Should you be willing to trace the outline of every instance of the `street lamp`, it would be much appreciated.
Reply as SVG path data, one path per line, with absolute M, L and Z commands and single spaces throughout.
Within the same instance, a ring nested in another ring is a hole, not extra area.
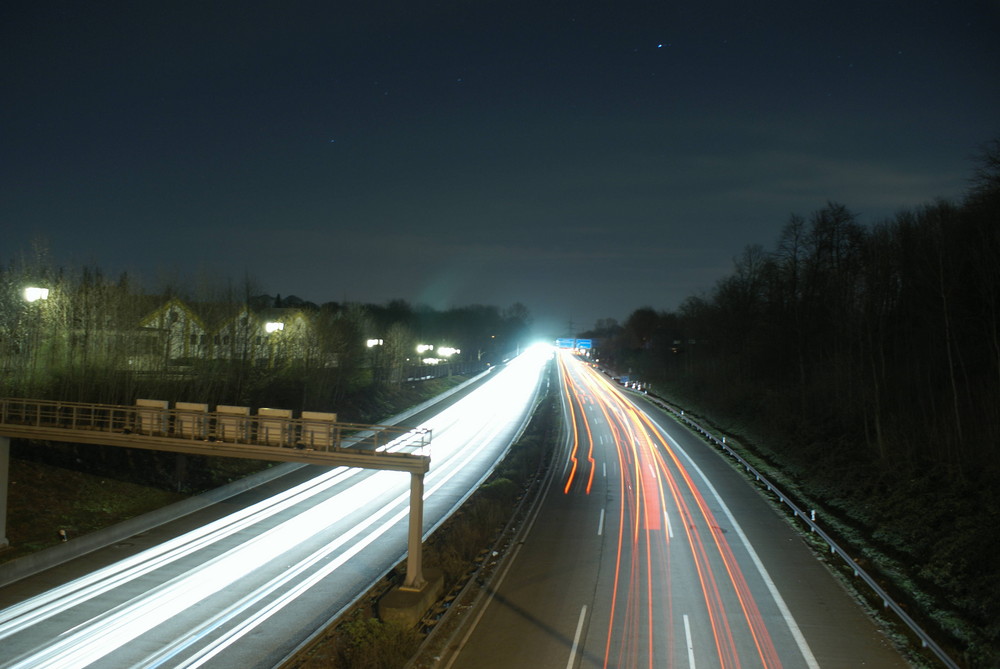
M 29 286 L 24 289 L 24 299 L 28 302 L 34 302 L 40 300 L 48 299 L 49 289 L 45 288 Z
M 44 324 L 44 308 L 40 306 L 27 309 L 31 314 L 27 324 L 29 329 L 25 339 L 28 350 L 28 360 L 25 368 L 30 383 L 34 383 L 39 364 L 42 336 L 41 330 Z M 47 300 L 49 293 L 49 289 L 35 286 L 24 287 L 23 296 L 26 302 L 31 303 Z
M 268 367 L 273 368 L 275 360 L 275 350 L 278 343 L 274 338 L 268 337 L 267 339 L 268 355 Z M 285 323 L 274 321 L 269 322 L 265 322 L 264 327 L 265 332 L 269 334 L 283 331 Z

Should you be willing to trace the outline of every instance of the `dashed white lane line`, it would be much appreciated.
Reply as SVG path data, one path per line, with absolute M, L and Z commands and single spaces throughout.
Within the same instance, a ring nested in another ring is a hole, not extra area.
M 688 615 L 684 613 L 683 618 L 688 655 L 689 667 L 691 669 L 695 669 L 695 664 L 694 651 L 690 625 Z
M 578 649 L 587 610 L 587 606 L 583 604 L 581 611 L 576 630 L 573 643 L 567 665 L 567 669 L 572 669 L 575 664 Z

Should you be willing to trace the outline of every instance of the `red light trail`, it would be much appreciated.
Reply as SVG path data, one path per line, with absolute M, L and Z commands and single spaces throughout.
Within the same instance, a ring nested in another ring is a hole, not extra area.
M 676 622 L 682 612 L 674 610 L 673 593 L 695 587 L 705 611 L 690 611 L 693 618 L 705 621 L 713 651 L 713 665 L 724 669 L 751 666 L 776 668 L 782 665 L 765 622 L 733 550 L 710 506 L 663 431 L 631 402 L 615 384 L 590 367 L 564 354 L 558 360 L 572 427 L 564 494 L 590 494 L 595 476 L 594 433 L 610 434 L 617 460 L 619 503 L 610 610 L 607 614 L 603 666 L 619 668 L 672 666 L 679 657 L 694 658 L 690 647 L 677 649 Z M 674 576 L 677 561 L 691 561 L 698 581 L 692 584 Z M 673 541 L 673 528 L 682 530 L 683 541 Z M 690 645 L 688 615 L 684 612 L 684 623 Z M 597 422 L 606 422 L 608 430 L 597 430 Z

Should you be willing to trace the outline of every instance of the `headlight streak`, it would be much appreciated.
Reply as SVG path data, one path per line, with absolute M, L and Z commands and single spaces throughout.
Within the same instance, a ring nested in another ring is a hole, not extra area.
M 104 568 L 0 611 L 0 639 L 8 636 L 160 568 L 264 520 L 340 483 L 352 476 L 357 476 L 359 472 L 339 467 L 263 501 Z
M 372 497 L 385 494 L 392 484 L 383 485 L 383 476 L 398 478 L 397 472 L 361 473 L 339 467 L 283 493 L 178 538 L 0 612 L 0 638 L 15 633 L 152 572 L 305 501 L 356 476 L 362 480 L 330 498 L 208 562 L 61 634 L 56 644 L 24 653 L 17 660 L 10 658 L 4 666 L 35 667 L 80 667 L 92 663 L 170 618 L 190 610 L 192 606 L 286 552 L 293 545 L 369 505 Z M 201 666 L 307 591 L 408 516 L 408 491 L 396 496 L 330 543 L 244 597 L 137 666 L 160 665 L 277 592 L 298 577 L 305 578 L 259 610 L 178 666 Z M 534 393 L 545 357 L 531 351 L 512 361 L 488 383 L 431 420 L 435 434 L 435 460 L 426 480 L 425 499 L 438 492 L 483 452 L 497 436 L 516 422 Z M 395 509 L 399 510 L 389 519 L 317 570 L 317 565 Z M 523 403 L 510 402 L 515 397 Z
M 662 624 L 656 621 L 665 614 L 668 648 L 674 648 L 674 612 L 669 604 L 671 591 L 669 539 L 672 529 L 664 502 L 669 498 L 677 510 L 705 604 L 718 667 L 738 667 L 750 658 L 741 657 L 733 626 L 738 619 L 745 622 L 744 632 L 753 643 L 755 660 L 768 669 L 782 666 L 763 617 L 732 549 L 718 525 L 711 509 L 661 428 L 633 405 L 612 383 L 581 363 L 572 374 L 564 354 L 559 356 L 564 388 L 570 397 L 585 394 L 599 406 L 611 430 L 619 460 L 619 481 L 622 498 L 619 510 L 618 547 L 615 560 L 611 606 L 605 648 L 604 667 L 661 666 L 665 658 L 657 656 L 654 641 Z M 654 600 L 653 581 L 659 576 L 668 593 L 666 612 Z M 626 531 L 632 540 L 627 581 L 623 569 Z M 710 539 L 704 537 L 698 526 L 709 528 Z M 728 598 L 736 605 L 727 608 Z M 733 619 L 732 608 L 740 611 Z M 619 601 L 619 595 L 624 598 L 624 608 Z
M 359 543 L 349 549 L 348 553 L 308 577 L 307 581 L 296 586 L 293 591 L 269 603 L 266 608 L 242 622 L 238 627 L 228 632 L 179 666 L 188 667 L 200 666 L 283 608 L 297 597 L 334 571 L 338 567 L 405 517 L 408 510 L 404 509 Z M 488 436 L 478 436 L 479 447 L 472 449 L 466 448 L 460 452 L 466 456 L 459 462 L 448 462 L 431 469 L 428 479 L 431 484 L 424 493 L 425 499 L 436 492 L 473 460 L 504 426 L 489 424 L 477 428 L 480 433 L 489 431 Z M 269 590 L 265 593 L 249 595 L 222 614 L 189 634 L 190 642 L 175 644 L 167 656 L 137 666 L 157 666 L 237 615 L 242 613 L 275 589 L 268 585 L 256 591 Z M 332 551 L 323 549 L 316 559 L 309 558 L 310 563 L 315 562 Z M 398 504 L 408 496 L 406 492 L 392 503 Z M 275 581 L 287 581 L 283 576 Z M 504 387 L 504 393 L 511 388 Z
M 379 492 L 395 477 L 395 472 L 378 472 L 360 483 L 205 563 L 197 569 L 175 578 L 77 627 L 43 650 L 18 661 L 11 668 L 76 667 L 86 666 L 201 601 L 229 586 L 288 550 L 298 542 L 315 535 L 357 509 L 357 505 L 375 490 Z
M 183 650 L 265 599 L 283 585 L 302 574 L 307 574 L 306 580 L 294 586 L 292 590 L 268 602 L 264 608 L 244 620 L 236 627 L 215 640 L 177 667 L 199 667 L 230 645 L 277 613 L 300 595 L 318 583 L 406 517 L 409 508 L 404 508 L 378 528 L 333 561 L 314 572 L 309 573 L 309 568 L 333 552 L 351 538 L 383 516 L 393 507 L 408 500 L 408 492 L 402 494 L 369 519 L 350 530 L 348 534 L 305 559 L 303 567 L 296 567 L 258 589 L 197 628 L 168 648 L 140 663 L 135 667 L 152 667 L 161 665 Z M 442 466 L 436 467 L 428 474 L 430 485 L 425 491 L 425 499 L 441 488 L 481 453 L 504 425 L 489 424 L 478 428 L 480 432 L 491 432 L 485 436 L 477 436 L 478 447 L 460 450 L 464 457 L 459 462 L 449 461 L 446 468 Z

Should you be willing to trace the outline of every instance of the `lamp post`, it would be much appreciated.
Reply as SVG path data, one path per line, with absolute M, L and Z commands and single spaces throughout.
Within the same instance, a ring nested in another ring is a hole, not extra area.
M 381 383 L 382 348 L 385 344 L 384 340 L 380 338 L 371 338 L 366 340 L 366 345 L 370 352 L 368 359 L 372 382 L 376 384 Z
M 28 360 L 26 381 L 33 386 L 35 379 L 38 362 L 38 350 L 40 343 L 40 334 L 42 315 L 40 307 L 35 307 L 31 309 L 30 324 L 30 333 L 28 339 L 28 345 L 30 352 Z M 30 304 L 39 303 L 49 299 L 49 288 L 34 286 L 26 286 L 23 291 L 23 299 Z M 30 390 L 35 391 L 34 386 Z
M 267 337 L 269 356 L 269 360 L 268 365 L 269 369 L 273 368 L 275 356 L 275 347 L 276 343 L 274 338 L 275 334 L 283 331 L 284 327 L 284 323 L 279 321 L 271 321 L 265 323 L 264 328 L 265 332 L 271 336 Z

